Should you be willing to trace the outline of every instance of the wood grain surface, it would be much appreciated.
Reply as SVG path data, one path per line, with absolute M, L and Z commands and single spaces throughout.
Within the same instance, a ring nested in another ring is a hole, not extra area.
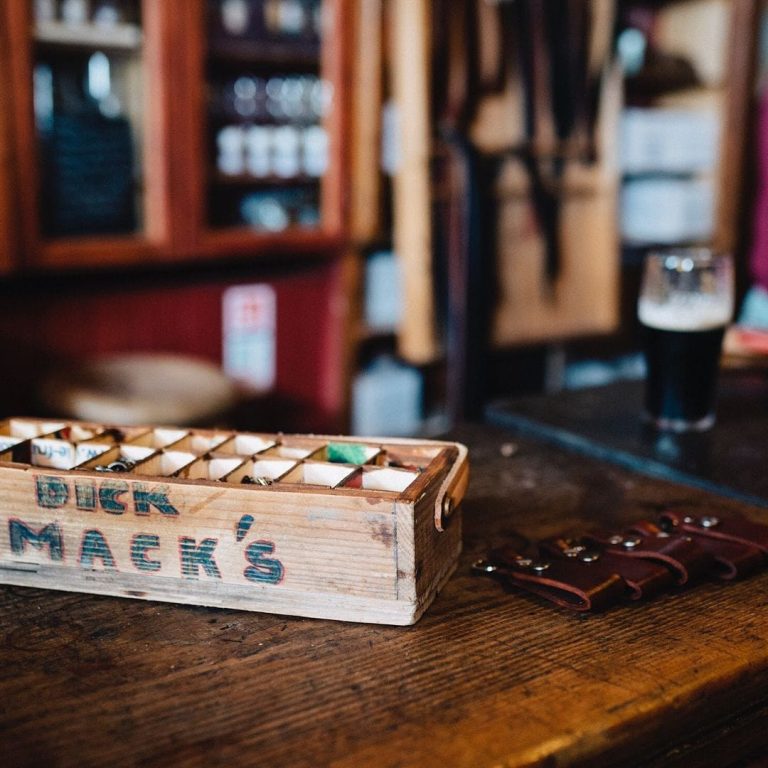
M 768 572 L 729 586 L 712 583 L 594 616 L 575 616 L 470 574 L 470 562 L 503 541 L 580 530 L 590 525 L 616 527 L 675 502 L 740 509 L 757 518 L 766 513 L 695 490 L 637 476 L 611 466 L 521 440 L 500 453 L 509 436 L 488 426 L 459 429 L 451 436 L 470 445 L 473 477 L 465 504 L 465 549 L 459 569 L 418 624 L 408 628 L 392 628 L 169 605 L 11 587 L 0 588 L 0 748 L 4 766 L 178 765 L 378 766 L 553 766 L 582 765 L 725 766 L 765 745 L 764 708 L 768 694 Z

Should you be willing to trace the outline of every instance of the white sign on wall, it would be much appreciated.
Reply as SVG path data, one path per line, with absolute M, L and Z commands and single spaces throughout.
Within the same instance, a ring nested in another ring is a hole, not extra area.
M 225 374 L 257 391 L 267 391 L 274 387 L 276 376 L 276 293 L 270 285 L 256 284 L 231 287 L 224 292 L 222 302 L 223 328 L 222 361 Z

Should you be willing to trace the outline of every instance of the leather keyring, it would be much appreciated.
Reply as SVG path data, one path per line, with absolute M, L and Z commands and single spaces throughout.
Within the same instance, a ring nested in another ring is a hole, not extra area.
M 554 537 L 517 549 L 511 546 L 494 549 L 485 560 L 477 561 L 473 566 L 474 572 L 490 576 L 544 598 L 562 607 L 581 612 L 605 609 L 627 599 L 638 600 L 648 598 L 675 585 L 693 584 L 710 576 L 730 580 L 747 575 L 768 565 L 768 527 L 741 517 L 675 510 L 663 512 L 658 523 L 643 519 L 618 533 L 591 532 L 578 538 Z
M 664 530 L 684 533 L 696 541 L 701 548 L 711 552 L 717 567 L 716 575 L 723 580 L 731 580 L 749 575 L 764 566 L 768 552 L 768 528 L 742 518 L 730 517 L 726 519 L 710 514 L 692 514 L 676 510 L 663 513 L 660 517 L 660 525 Z
M 582 559 L 573 559 L 554 557 L 543 552 L 533 557 L 522 555 L 510 548 L 502 548 L 491 552 L 487 560 L 477 562 L 472 566 L 475 572 L 489 575 L 547 599 L 561 607 L 581 612 L 601 610 L 618 602 L 624 597 L 626 587 L 623 579 L 617 574 L 606 570 L 596 562 L 591 563 Z
M 618 574 L 625 582 L 627 595 L 632 601 L 651 597 L 674 585 L 675 579 L 669 568 L 649 560 L 627 558 L 610 551 L 598 544 L 581 539 L 576 540 L 557 537 L 543 541 L 540 545 L 543 550 L 555 556 L 570 558 L 582 558 L 586 555 L 594 560 L 600 559 L 600 566 L 604 571 Z

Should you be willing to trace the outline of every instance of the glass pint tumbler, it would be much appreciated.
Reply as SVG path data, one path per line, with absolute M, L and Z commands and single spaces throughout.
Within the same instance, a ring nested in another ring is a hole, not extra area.
M 638 305 L 638 316 L 643 328 L 647 371 L 645 401 L 645 415 L 657 428 L 676 432 L 703 431 L 711 428 L 715 420 L 715 400 L 723 333 L 733 314 L 733 265 L 730 255 L 713 253 L 707 249 L 678 249 L 650 254 L 646 257 Z

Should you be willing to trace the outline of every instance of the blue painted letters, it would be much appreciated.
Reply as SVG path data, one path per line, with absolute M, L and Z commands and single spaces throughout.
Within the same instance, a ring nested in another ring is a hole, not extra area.
M 99 531 L 94 529 L 85 531 L 82 539 L 79 560 L 80 567 L 93 569 L 94 563 L 94 559 L 101 559 L 104 568 L 116 569 L 114 558 L 103 534 Z
M 62 536 L 61 530 L 58 524 L 54 522 L 47 525 L 37 532 L 21 521 L 13 518 L 9 520 L 9 532 L 11 549 L 14 554 L 23 554 L 27 542 L 37 549 L 42 550 L 44 546 L 48 546 L 50 559 L 54 561 L 62 561 L 64 556 Z
M 214 538 L 206 538 L 198 546 L 194 538 L 186 537 L 179 537 L 182 575 L 186 578 L 193 579 L 199 578 L 198 568 L 202 567 L 208 576 L 221 579 L 221 573 L 212 555 L 218 541 Z
M 245 569 L 244 576 L 248 581 L 275 584 L 282 580 L 284 571 L 282 563 L 278 560 L 265 558 L 264 554 L 272 554 L 275 548 L 274 543 L 262 540 L 251 543 L 247 548 L 245 554 L 246 558 L 251 565 Z

